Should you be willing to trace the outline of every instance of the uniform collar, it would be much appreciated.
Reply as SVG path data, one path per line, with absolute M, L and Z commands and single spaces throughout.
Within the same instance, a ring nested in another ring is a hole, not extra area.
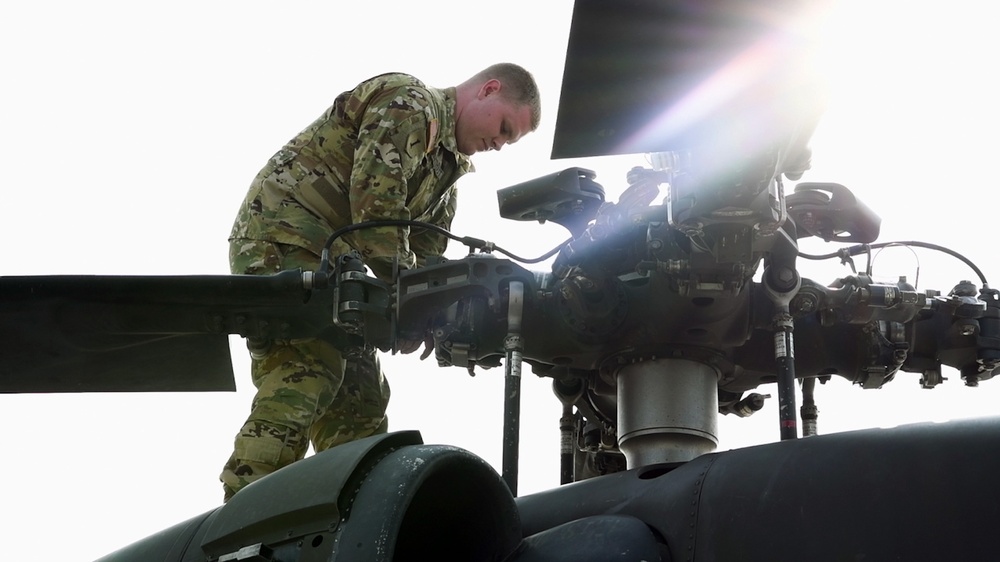
M 454 154 L 457 162 L 460 167 L 470 172 L 474 171 L 474 167 L 469 156 L 462 153 L 458 150 L 456 134 L 456 121 L 455 117 L 457 96 L 455 87 L 449 87 L 438 91 L 441 95 L 443 99 L 443 107 L 438 117 L 440 122 L 439 131 L 441 145 Z

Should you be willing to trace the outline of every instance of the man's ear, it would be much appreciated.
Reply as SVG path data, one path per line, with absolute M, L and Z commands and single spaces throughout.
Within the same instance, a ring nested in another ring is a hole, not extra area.
M 486 81 L 481 87 L 479 91 L 479 99 L 483 99 L 499 92 L 502 85 L 500 81 L 494 78 Z

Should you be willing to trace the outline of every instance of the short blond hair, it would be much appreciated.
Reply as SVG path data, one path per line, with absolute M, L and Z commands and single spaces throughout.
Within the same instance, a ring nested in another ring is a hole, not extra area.
M 532 74 L 522 67 L 513 63 L 498 63 L 490 66 L 481 71 L 471 78 L 470 81 L 484 82 L 493 79 L 500 81 L 502 85 L 500 92 L 502 98 L 520 106 L 528 106 L 531 111 L 531 131 L 536 130 L 540 121 L 541 107 L 539 90 Z

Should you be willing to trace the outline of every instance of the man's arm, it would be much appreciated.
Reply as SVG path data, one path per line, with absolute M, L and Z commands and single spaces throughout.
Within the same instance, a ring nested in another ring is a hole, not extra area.
M 439 256 L 444 254 L 449 240 L 446 236 L 432 230 L 416 227 L 411 229 L 411 234 L 409 238 L 410 249 L 416 255 L 417 265 L 424 265 L 424 259 L 428 256 Z M 440 205 L 435 207 L 429 217 L 422 219 L 425 221 L 445 229 L 449 231 L 457 208 L 457 191 L 453 184 L 444 194 Z
M 424 109 L 425 101 L 417 88 L 401 87 L 380 93 L 369 103 L 361 120 L 350 183 L 351 221 L 355 223 L 378 220 L 411 219 L 411 213 L 407 206 L 408 181 L 424 158 L 428 131 L 428 121 Z M 408 243 L 409 227 L 375 227 L 358 231 L 354 237 L 354 245 L 361 252 L 366 263 L 381 278 L 388 278 L 393 258 L 398 256 L 401 267 L 413 267 L 416 259 Z

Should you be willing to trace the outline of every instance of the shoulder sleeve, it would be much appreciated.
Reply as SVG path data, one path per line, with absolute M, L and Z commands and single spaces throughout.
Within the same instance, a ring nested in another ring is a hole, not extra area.
M 350 183 L 350 198 L 352 222 L 356 223 L 375 220 L 410 219 L 411 215 L 407 205 L 407 183 L 425 156 L 430 128 L 430 123 L 426 90 L 414 85 L 404 85 L 384 89 L 375 93 L 368 102 L 361 117 Z M 378 227 L 358 231 L 353 244 L 362 254 L 366 262 L 377 275 L 384 278 L 389 273 L 393 258 L 398 256 L 401 267 L 414 267 L 415 257 L 408 244 L 409 227 Z

